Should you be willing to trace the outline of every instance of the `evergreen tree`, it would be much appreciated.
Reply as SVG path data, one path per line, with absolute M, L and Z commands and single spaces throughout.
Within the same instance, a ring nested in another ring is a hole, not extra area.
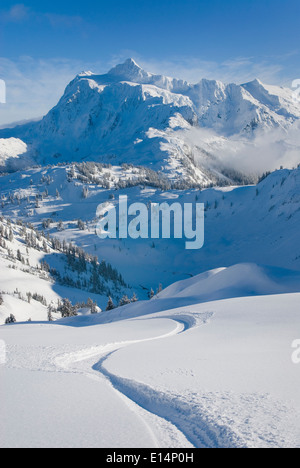
M 78 315 L 76 310 L 75 307 L 72 306 L 72 304 L 69 299 L 65 298 L 66 299 L 63 299 L 62 305 L 61 305 L 59 310 L 62 316 L 62 318 L 77 316 Z
M 139 302 L 138 301 L 138 296 L 137 298 L 136 293 L 134 293 L 132 299 L 131 298 L 131 303 Z
M 151 300 L 155 295 L 155 294 L 152 288 L 151 289 L 151 290 L 148 295 L 149 299 Z
M 87 199 L 89 195 L 89 191 L 87 187 L 84 187 L 82 191 L 82 198 Z
M 131 301 L 128 297 L 127 295 L 124 295 L 120 301 L 119 306 L 121 307 L 127 305 L 131 303 Z
M 92 299 L 88 298 L 87 303 L 87 307 L 90 308 L 91 312 L 91 314 L 96 314 L 97 312 L 97 305 L 96 301 L 95 304 Z
M 54 310 L 53 311 L 53 307 L 54 306 L 50 305 L 48 307 L 48 320 L 49 322 L 53 322 L 53 318 L 52 314 Z
M 5 320 L 5 324 L 11 324 L 16 323 L 16 319 L 14 315 L 12 314 Z
M 24 262 L 24 260 L 19 249 L 17 251 L 17 260 L 21 262 Z
M 107 306 L 106 311 L 110 311 L 116 308 L 115 307 L 115 306 L 111 297 L 110 296 L 108 302 Z
M 77 226 L 78 224 L 78 229 L 84 231 L 85 229 L 85 223 L 80 219 L 78 219 Z

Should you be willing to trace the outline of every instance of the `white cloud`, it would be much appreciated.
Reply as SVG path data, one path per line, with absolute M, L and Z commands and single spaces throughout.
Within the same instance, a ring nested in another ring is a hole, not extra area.
M 35 11 L 29 8 L 23 4 L 16 4 L 8 10 L 0 10 L 0 21 L 4 23 L 20 23 L 26 21 L 30 19 L 33 22 L 39 22 L 43 21 L 47 23 L 51 26 L 55 28 L 57 27 L 72 28 L 86 25 L 86 21 L 82 17 L 78 15 L 66 15 L 51 13 L 43 13 Z
M 281 167 L 292 168 L 296 167 L 300 162 L 299 152 L 300 146 L 300 124 L 297 120 L 288 130 L 277 128 L 267 130 L 258 131 L 253 139 L 241 136 L 228 138 L 222 137 L 211 129 L 195 128 L 181 133 L 182 136 L 189 144 L 193 148 L 197 147 L 204 148 L 216 158 L 215 163 L 216 168 L 220 168 L 220 165 L 229 168 L 241 171 L 247 175 L 256 177 L 267 171 L 273 171 Z M 195 151 L 195 158 L 202 164 L 202 155 Z
M 2 11 L 0 14 L 0 18 L 2 21 L 9 22 L 21 22 L 28 19 L 30 15 L 30 9 L 23 4 L 16 4 L 6 11 Z

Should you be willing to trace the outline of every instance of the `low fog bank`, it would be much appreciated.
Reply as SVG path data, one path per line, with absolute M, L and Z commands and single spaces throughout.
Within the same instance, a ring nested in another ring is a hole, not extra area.
M 182 136 L 192 149 L 196 163 L 201 164 L 209 164 L 215 167 L 222 167 L 234 170 L 243 173 L 249 177 L 257 178 L 267 171 L 273 171 L 282 167 L 290 169 L 297 167 L 300 162 L 300 122 L 296 122 L 287 130 L 280 128 L 267 131 L 263 130 L 256 133 L 254 138 L 249 138 L 249 135 L 235 137 L 225 138 L 210 130 L 199 128 L 195 128 L 183 131 Z

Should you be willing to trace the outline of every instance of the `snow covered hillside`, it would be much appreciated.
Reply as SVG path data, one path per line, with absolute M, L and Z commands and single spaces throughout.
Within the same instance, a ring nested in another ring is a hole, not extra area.
M 272 132 L 277 132 L 276 150 L 272 150 L 266 169 L 273 170 L 281 165 L 291 167 L 298 161 L 294 153 L 294 148 L 287 133 L 292 130 L 297 136 L 300 113 L 299 106 L 294 102 L 291 90 L 267 86 L 257 80 L 243 85 L 227 84 L 203 79 L 195 85 L 179 80 L 151 74 L 141 68 L 130 58 L 123 64 L 117 66 L 105 75 L 96 75 L 90 72 L 79 74 L 67 87 L 59 103 L 40 121 L 0 131 L 0 137 L 5 140 L 0 144 L 0 162 L 5 163 L 4 170 L 13 170 L 17 167 L 16 154 L 22 167 L 32 161 L 42 164 L 88 160 L 119 165 L 126 163 L 145 166 L 157 172 L 163 172 L 170 181 L 179 181 L 202 186 L 251 180 L 261 173 L 260 158 L 249 164 L 257 149 L 256 138 L 266 138 L 273 143 L 276 138 Z M 5 147 L 12 144 L 11 158 L 5 156 Z M 25 153 L 18 139 L 28 148 Z M 6 138 L 16 138 L 5 143 Z M 295 145 L 299 148 L 298 137 Z
M 152 287 L 155 292 L 161 283 L 165 288 L 175 282 L 215 268 L 226 267 L 240 263 L 255 263 L 261 265 L 270 265 L 292 270 L 300 270 L 300 251 L 298 242 L 300 223 L 300 169 L 291 171 L 283 170 L 273 173 L 256 186 L 216 188 L 201 190 L 166 190 L 165 179 L 158 179 L 141 170 L 136 172 L 134 168 L 109 167 L 88 164 L 84 165 L 40 168 L 1 177 L 2 209 L 3 215 L 13 220 L 22 219 L 33 224 L 51 236 L 73 243 L 113 265 L 133 288 L 141 299 L 145 298 Z M 205 203 L 205 243 L 202 250 L 193 252 L 185 250 L 184 241 L 172 238 L 168 240 L 161 239 L 153 240 L 112 239 L 100 240 L 95 233 L 98 205 L 102 203 L 118 204 L 118 195 L 127 195 L 130 203 L 136 202 Z
M 35 230 L 33 226 L 28 226 L 19 221 L 17 225 L 1 217 L 0 222 L 0 290 L 2 301 L 0 308 L 0 325 L 4 323 L 6 319 L 13 315 L 17 322 L 57 320 L 63 316 L 62 301 L 67 298 L 75 307 L 65 311 L 66 316 L 90 313 L 97 313 L 101 311 L 97 304 L 101 307 L 106 307 L 109 296 L 117 303 L 126 294 L 132 293 L 119 273 L 109 264 L 105 262 L 98 263 L 98 259 L 84 252 L 71 244 L 61 243 L 56 239 L 52 239 Z
M 134 447 L 169 448 L 258 448 L 299 447 L 300 435 L 299 368 L 291 362 L 292 345 L 300 325 L 300 293 L 249 297 L 243 297 L 243 291 L 247 296 L 254 279 L 266 274 L 251 266 L 209 273 L 206 279 L 202 277 L 178 284 L 151 301 L 132 304 L 108 313 L 71 318 L 47 324 L 19 324 L 0 327 L 0 337 L 5 343 L 6 358 L 0 367 L 1 387 L 0 447 L 99 447 L 130 448 Z M 236 292 L 232 282 L 235 277 L 240 288 L 240 298 L 230 299 L 230 290 L 226 291 L 228 300 L 197 304 L 195 292 L 199 295 L 203 282 L 211 278 L 217 290 L 222 282 L 228 286 L 232 283 L 232 294 Z M 259 292 L 274 290 L 275 281 L 266 277 Z M 243 268 L 248 268 L 249 282 L 241 283 L 241 274 L 247 273 Z M 282 278 L 288 291 L 289 278 L 283 274 Z

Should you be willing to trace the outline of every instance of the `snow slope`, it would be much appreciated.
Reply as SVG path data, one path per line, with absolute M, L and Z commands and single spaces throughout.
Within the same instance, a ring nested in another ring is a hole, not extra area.
M 170 313 L 174 320 L 180 314 L 198 316 L 207 323 L 170 339 L 168 343 L 160 342 L 152 346 L 148 343 L 139 346 L 139 350 L 132 348 L 124 349 L 110 357 L 104 364 L 116 386 L 139 404 L 167 419 L 180 428 L 192 444 L 199 447 L 299 447 L 299 370 L 291 361 L 291 344 L 295 338 L 295 331 L 299 326 L 299 294 L 228 300 L 177 309 Z
M 299 123 L 300 111 L 293 99 L 292 90 L 266 86 L 257 80 L 244 85 L 228 84 L 203 79 L 196 85 L 172 78 L 150 74 L 139 67 L 133 60 L 129 59 L 123 64 L 118 65 L 105 75 L 97 75 L 90 72 L 79 74 L 67 87 L 60 101 L 41 121 L 19 126 L 13 129 L 0 130 L 0 136 L 4 138 L 14 137 L 19 138 L 28 146 L 26 156 L 40 164 L 88 160 L 117 164 L 128 163 L 147 166 L 156 171 L 162 171 L 172 181 L 184 180 L 188 182 L 205 186 L 231 180 L 238 180 L 238 169 L 227 153 L 232 148 L 238 152 L 242 160 L 246 159 L 247 144 L 255 139 L 256 132 L 283 131 L 283 141 L 287 132 L 293 125 Z M 295 158 L 291 161 L 282 157 L 281 165 L 295 164 Z M 249 168 L 241 171 L 245 178 L 253 175 Z M 227 145 L 224 151 L 218 151 L 221 141 Z M 271 169 L 277 168 L 277 161 L 268 163 Z M 199 129 L 213 131 L 209 137 Z M 251 171 L 257 174 L 262 170 L 254 166 Z M 19 160 L 23 165 L 24 155 Z
M 0 139 L 0 170 L 3 169 L 11 171 L 12 170 L 18 170 L 29 166 L 32 160 L 26 156 L 27 150 L 27 146 L 24 142 L 19 139 L 13 138 L 9 138 L 7 139 Z
M 299 408 L 299 369 L 291 361 L 291 344 L 299 327 L 299 293 L 282 295 L 231 299 L 215 302 L 178 307 L 177 298 L 173 299 L 172 308 L 156 314 L 130 320 L 132 305 L 124 308 L 124 321 L 101 325 L 101 315 L 85 319 L 85 328 L 80 317 L 48 325 L 32 324 L 0 327 L 0 338 L 6 342 L 6 363 L 0 367 L 1 381 L 0 447 L 140 447 L 175 448 L 202 447 L 219 448 L 264 447 L 300 447 Z M 17 383 L 22 379 L 22 390 Z M 144 304 L 139 305 L 142 314 Z
M 175 283 L 167 288 L 159 294 L 159 299 L 177 298 L 179 300 L 189 298 L 193 298 L 197 303 L 237 297 L 283 294 L 300 291 L 300 272 L 286 270 L 274 267 L 262 267 L 255 264 L 240 264 L 226 268 L 222 268 L 206 272 L 190 279 Z
M 106 307 L 109 294 L 117 303 L 124 294 L 132 295 L 133 291 L 120 281 L 107 276 L 104 269 L 104 274 L 98 273 L 100 282 L 99 290 L 93 288 L 91 279 L 92 267 L 88 262 L 81 272 L 77 270 L 74 262 L 69 262 L 67 253 L 58 248 L 54 248 L 51 240 L 23 225 L 11 223 L 1 217 L 0 222 L 0 292 L 4 301 L 0 306 L 0 324 L 3 324 L 8 317 L 13 314 L 17 322 L 25 322 L 29 320 L 42 322 L 48 320 L 48 306 L 52 306 L 52 317 L 54 321 L 62 317 L 57 309 L 59 301 L 65 298 L 69 299 L 73 305 L 77 303 L 86 303 L 89 297 L 98 304 L 97 312 Z M 91 314 L 90 308 L 80 307 L 78 312 L 82 315 Z M 7 235 L 11 229 L 12 239 Z M 74 279 L 72 284 L 68 278 Z M 27 294 L 31 294 L 30 300 Z

